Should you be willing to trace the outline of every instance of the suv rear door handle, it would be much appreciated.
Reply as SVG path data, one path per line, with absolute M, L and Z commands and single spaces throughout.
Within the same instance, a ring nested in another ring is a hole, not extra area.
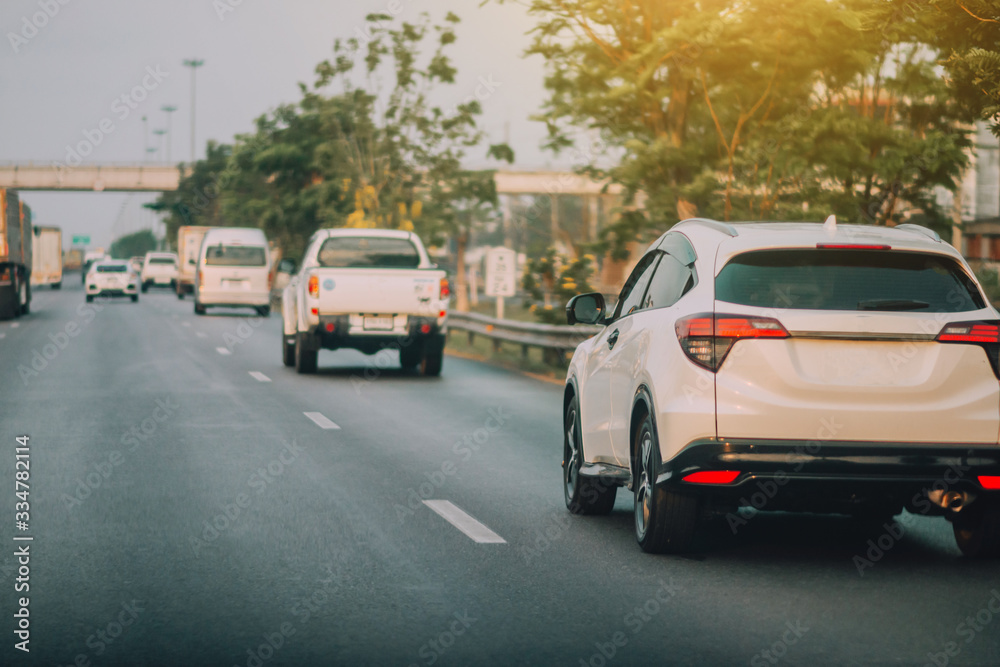
M 616 330 L 610 334 L 607 340 L 609 349 L 613 349 L 619 337 L 619 330 Z

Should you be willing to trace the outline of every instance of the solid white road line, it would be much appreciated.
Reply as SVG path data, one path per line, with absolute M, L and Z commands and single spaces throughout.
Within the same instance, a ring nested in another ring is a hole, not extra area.
M 267 383 L 271 382 L 271 379 L 262 373 L 254 371 L 250 371 L 249 373 L 252 377 L 258 381 L 263 383 Z
M 304 412 L 303 414 L 319 426 L 320 428 L 328 430 L 340 430 L 340 426 L 330 420 L 322 414 L 318 412 Z
M 217 349 L 216 347 L 217 352 L 222 355 L 231 355 L 232 353 L 228 348 L 222 347 L 218 347 Z
M 446 500 L 423 500 L 424 504 L 457 528 L 476 543 L 507 543 L 504 539 L 480 522 L 459 508 L 451 502 Z

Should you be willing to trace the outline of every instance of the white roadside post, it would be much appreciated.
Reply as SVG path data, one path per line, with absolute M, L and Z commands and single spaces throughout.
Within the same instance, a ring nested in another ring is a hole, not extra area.
M 517 256 L 515 251 L 507 248 L 497 247 L 488 251 L 486 258 L 486 272 L 484 290 L 486 295 L 496 297 L 496 319 L 504 319 L 504 298 L 516 295 L 517 269 Z

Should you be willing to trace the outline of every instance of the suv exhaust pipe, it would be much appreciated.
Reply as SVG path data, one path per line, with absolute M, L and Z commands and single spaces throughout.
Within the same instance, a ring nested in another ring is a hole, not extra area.
M 927 493 L 927 496 L 930 501 L 941 508 L 955 512 L 959 512 L 967 505 L 974 500 L 974 496 L 966 492 L 952 490 L 948 491 L 942 490 L 933 490 Z

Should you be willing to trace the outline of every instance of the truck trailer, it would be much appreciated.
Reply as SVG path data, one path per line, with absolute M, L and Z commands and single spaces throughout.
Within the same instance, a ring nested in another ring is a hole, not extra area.
M 60 289 L 62 284 L 63 263 L 62 250 L 62 232 L 59 227 L 39 226 L 34 226 L 33 257 L 33 265 L 31 279 L 31 286 L 48 285 L 53 289 Z
M 30 208 L 22 203 L 16 191 L 0 187 L 0 319 L 12 319 L 28 313 L 30 309 L 31 293 L 30 281 L 32 272 L 32 229 Z
M 176 291 L 178 299 L 183 299 L 186 294 L 193 294 L 195 282 L 197 264 L 203 238 L 210 228 L 206 226 L 181 226 L 178 231 L 177 253 L 178 257 L 178 277 L 176 283 Z

